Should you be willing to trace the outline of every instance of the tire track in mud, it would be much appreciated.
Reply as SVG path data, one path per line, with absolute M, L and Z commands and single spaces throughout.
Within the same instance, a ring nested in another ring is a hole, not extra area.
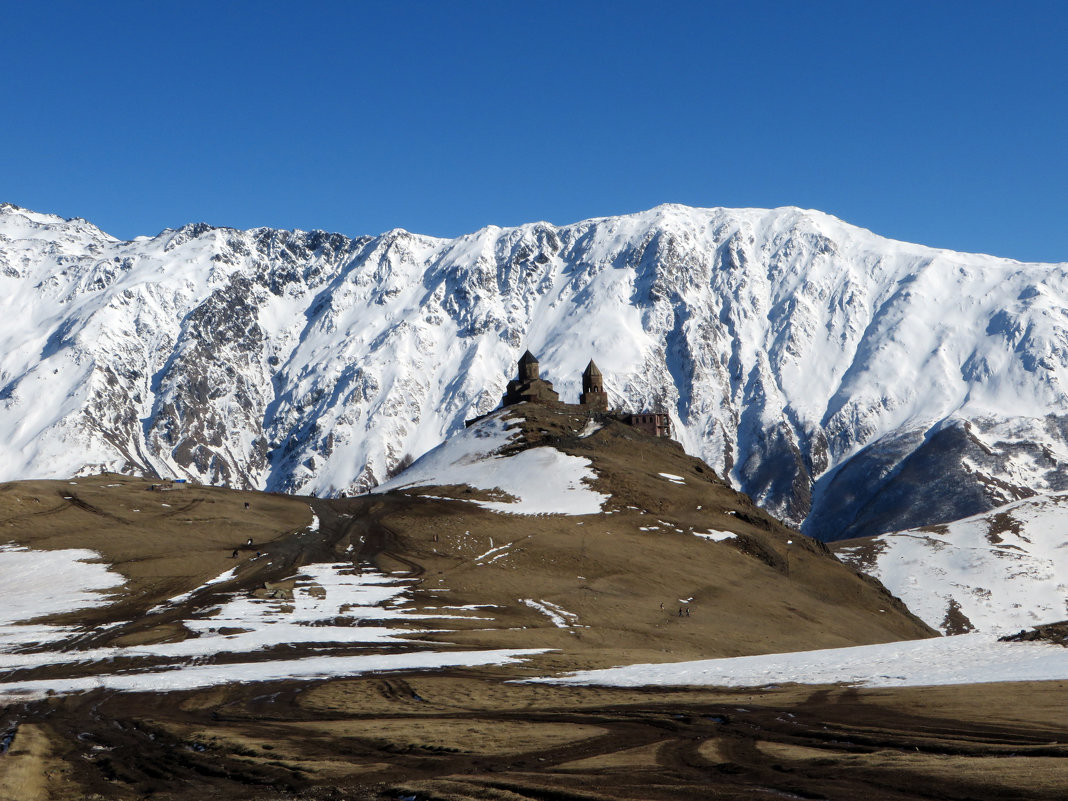
M 363 499 L 353 499 L 345 504 L 353 516 L 343 520 L 331 503 L 325 502 L 334 518 L 332 530 L 327 533 L 327 538 L 336 551 L 337 544 L 347 537 L 350 542 L 360 542 L 352 555 L 353 561 L 377 564 L 380 557 L 385 557 L 405 567 L 408 573 L 401 575 L 380 567 L 385 572 L 407 579 L 421 578 L 426 572 L 425 567 L 405 554 L 403 539 L 394 529 L 382 522 L 381 517 L 387 506 L 387 501 L 381 500 L 368 501 Z M 324 529 L 327 516 L 320 514 L 320 528 Z M 320 505 L 315 504 L 317 514 Z
M 89 503 L 73 492 L 64 494 L 64 491 L 58 491 L 58 495 L 72 506 L 81 510 L 102 518 L 125 525 L 131 525 L 131 521 L 125 519 L 97 507 Z
M 404 785 L 429 791 L 425 798 L 438 798 L 431 788 L 447 789 L 456 798 L 485 798 L 473 788 L 491 786 L 528 799 L 564 798 L 583 799 L 767 798 L 910 799 L 1016 798 L 1020 796 L 988 791 L 897 770 L 890 781 L 880 777 L 880 771 L 856 771 L 852 775 L 838 770 L 843 741 L 822 744 L 828 756 L 823 760 L 771 756 L 760 749 L 761 742 L 821 748 L 808 736 L 828 724 L 816 721 L 800 723 L 799 727 L 783 726 L 785 710 L 758 710 L 730 719 L 726 708 L 712 708 L 695 715 L 634 713 L 641 720 L 622 714 L 561 715 L 545 712 L 529 716 L 481 714 L 483 719 L 586 724 L 608 729 L 607 735 L 552 749 L 537 750 L 498 759 L 482 757 L 463 764 L 454 761 L 437 780 L 424 779 Z M 592 757 L 608 757 L 633 748 L 657 743 L 656 766 L 635 771 L 607 769 L 596 777 L 603 791 L 575 791 L 573 786 L 581 774 L 567 772 L 568 763 Z M 905 727 L 892 726 L 863 745 L 853 744 L 855 754 L 915 753 L 923 739 L 910 736 L 912 729 L 933 728 L 910 716 L 901 720 Z M 544 781 L 494 779 L 457 775 L 478 770 L 485 774 L 527 770 L 537 764 Z M 941 724 L 948 738 L 941 747 L 928 743 L 931 755 L 950 757 L 957 755 L 956 741 L 962 733 L 960 725 Z M 979 746 L 971 754 L 979 758 L 1005 756 L 999 736 L 991 738 L 968 731 Z M 1028 755 L 1068 757 L 1068 748 L 1033 748 Z M 1058 791 L 1038 792 L 1032 798 L 1059 799 Z M 707 757 L 703 749 L 710 744 L 718 758 Z M 636 794 L 635 774 L 645 777 Z M 1023 737 L 1037 746 L 1042 737 Z M 862 728 L 881 728 L 860 723 Z
M 70 508 L 70 504 L 62 496 L 60 492 L 60 498 L 61 502 L 55 505 L 39 511 L 33 511 L 4 518 L 3 522 L 10 524 L 20 522 L 26 520 L 30 520 L 62 513 Z M 30 496 L 32 501 L 36 503 L 40 503 L 39 497 L 34 496 Z
M 1020 793 L 970 777 L 964 768 L 956 775 L 926 774 L 917 758 L 932 756 L 942 764 L 958 755 L 959 742 L 968 742 L 972 758 L 1005 757 L 1009 741 L 1020 753 L 1068 760 L 1068 745 L 1049 745 L 1050 732 L 1033 732 L 1021 725 L 979 725 L 889 710 L 856 702 L 752 708 L 692 702 L 685 691 L 671 695 L 613 690 L 597 708 L 566 705 L 524 708 L 519 694 L 515 708 L 456 708 L 445 695 L 447 683 L 430 693 L 420 686 L 421 673 L 348 679 L 387 703 L 387 710 L 361 710 L 359 703 L 327 713 L 301 703 L 304 692 L 330 683 L 275 682 L 254 687 L 235 685 L 172 695 L 98 693 L 31 704 L 20 717 L 29 722 L 46 718 L 73 750 L 83 788 L 112 797 L 122 787 L 134 798 L 155 793 L 181 798 L 195 793 L 222 798 L 318 798 L 312 788 L 333 789 L 339 798 L 391 801 L 410 795 L 421 801 L 505 799 L 512 801 L 675 801 L 679 799 L 817 799 L 883 801 L 1006 799 L 1063 800 L 1063 786 Z M 601 733 L 551 745 L 517 732 L 517 726 L 590 726 Z M 500 749 L 480 752 L 464 746 L 467 725 L 491 732 L 501 723 Z M 338 760 L 363 767 L 346 780 L 316 777 L 314 765 Z M 412 734 L 377 734 L 374 724 L 381 719 L 409 722 Z M 448 674 L 495 684 L 508 675 L 446 670 Z M 632 761 L 627 752 L 645 747 L 645 759 Z M 360 723 L 348 732 L 330 724 Z M 791 754 L 790 746 L 803 746 L 806 755 Z M 901 764 L 888 766 L 892 754 L 901 755 Z M 199 739 L 181 730 L 206 732 Z
M 204 498 L 195 498 L 180 506 L 172 506 L 167 511 L 162 513 L 160 517 L 169 518 L 182 514 L 186 514 L 196 509 L 204 504 Z

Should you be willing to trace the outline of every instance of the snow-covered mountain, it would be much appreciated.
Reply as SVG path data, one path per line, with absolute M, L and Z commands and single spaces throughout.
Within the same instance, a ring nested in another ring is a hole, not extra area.
M 1026 264 L 893 242 L 816 211 L 659 207 L 643 213 L 555 227 L 542 222 L 509 229 L 490 227 L 450 241 L 395 231 L 356 239 L 320 232 L 223 229 L 197 224 L 130 241 L 118 241 L 88 223 L 1 205 L 0 215 L 0 478 L 55 477 L 102 468 L 183 476 L 242 487 L 327 494 L 373 487 L 405 456 L 418 456 L 497 404 L 523 350 L 530 347 L 564 399 L 577 399 L 582 367 L 594 357 L 613 402 L 628 409 L 662 407 L 671 413 L 678 439 L 771 511 L 827 540 L 952 520 L 1042 491 L 1068 489 L 1068 265 Z
M 975 631 L 1002 635 L 1040 624 L 1060 622 L 1068 617 L 1068 492 L 1029 498 L 986 513 L 942 525 L 887 534 L 859 541 L 840 543 L 833 549 L 843 561 L 876 578 L 929 625 L 951 635 Z

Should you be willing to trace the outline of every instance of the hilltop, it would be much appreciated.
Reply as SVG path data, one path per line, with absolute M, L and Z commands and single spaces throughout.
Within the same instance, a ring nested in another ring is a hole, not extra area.
M 450 600 L 498 605 L 497 620 L 520 630 L 514 641 L 558 646 L 587 665 L 794 650 L 929 636 L 929 631 L 879 585 L 863 579 L 832 556 L 825 546 L 783 526 L 670 439 L 651 437 L 606 415 L 598 419 L 571 405 L 523 403 L 495 413 L 425 456 L 367 498 L 347 502 L 357 515 L 370 515 L 400 543 L 406 558 L 422 566 L 425 584 L 447 586 Z M 529 612 L 514 605 L 524 597 L 557 625 L 535 638 L 525 626 Z M 395 566 L 387 553 L 373 556 L 384 570 Z

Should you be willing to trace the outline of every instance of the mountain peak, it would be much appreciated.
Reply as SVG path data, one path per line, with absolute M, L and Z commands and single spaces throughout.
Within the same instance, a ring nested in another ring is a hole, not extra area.
M 37 212 L 9 202 L 1 202 L 0 207 L 0 216 L 7 217 L 12 217 L 16 216 L 40 225 L 61 225 L 67 223 L 82 223 L 89 225 L 83 218 L 64 218 L 58 215 Z

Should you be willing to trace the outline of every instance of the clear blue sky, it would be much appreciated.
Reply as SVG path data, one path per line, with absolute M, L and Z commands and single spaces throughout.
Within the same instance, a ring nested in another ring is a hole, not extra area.
M 83 217 L 124 239 L 195 221 L 238 227 L 320 228 L 355 235 L 399 228 L 451 237 L 483 227 L 546 220 L 559 224 L 676 202 L 699 206 L 816 207 L 895 239 L 1029 260 L 1068 261 L 1068 3 L 1060 2 L 608 2 L 139 2 L 8 2 L 0 13 L 2 143 L 0 159 L 0 198 L 44 212 Z

